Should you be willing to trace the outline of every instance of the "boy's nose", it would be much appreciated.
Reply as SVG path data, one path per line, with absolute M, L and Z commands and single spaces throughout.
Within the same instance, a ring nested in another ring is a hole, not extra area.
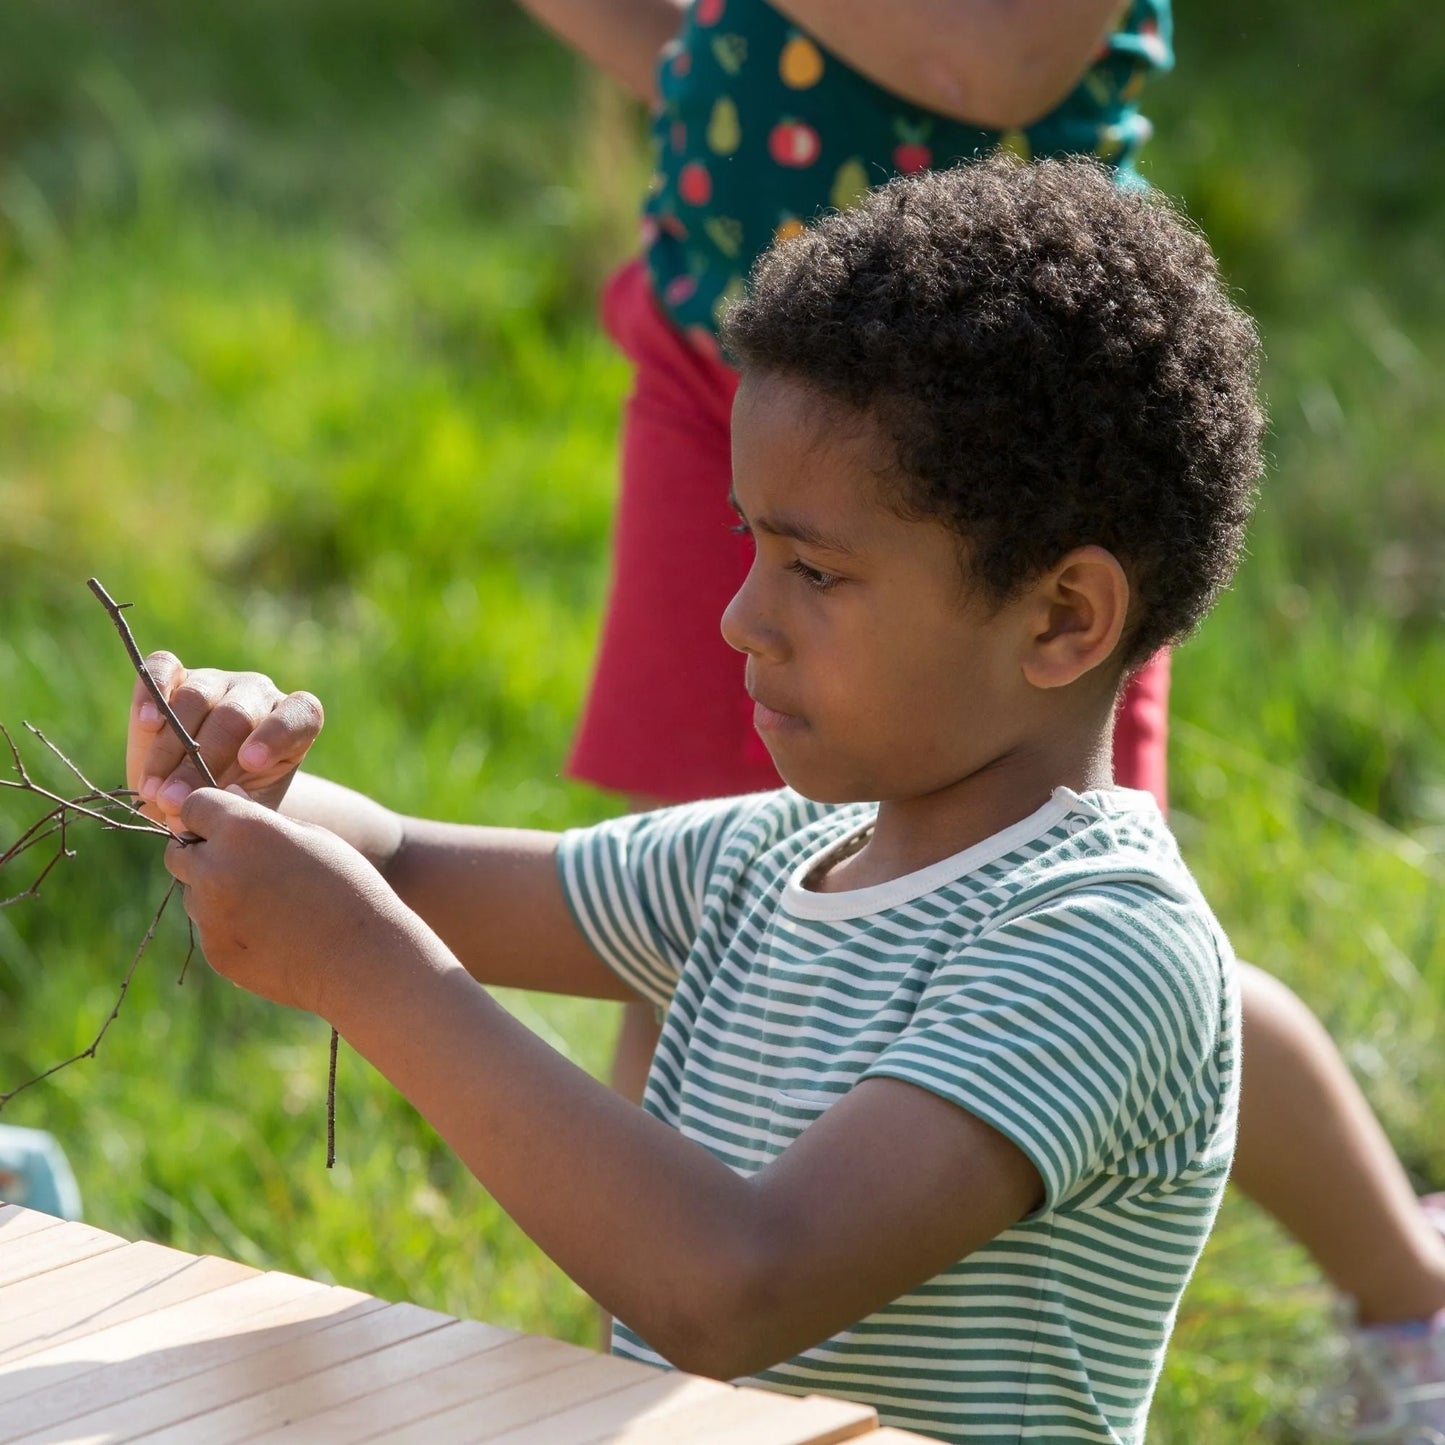
M 762 656 L 774 655 L 779 649 L 777 629 L 765 621 L 765 610 L 761 605 L 760 588 L 755 578 L 756 564 L 726 607 L 721 617 L 721 633 L 728 645 L 744 654 Z

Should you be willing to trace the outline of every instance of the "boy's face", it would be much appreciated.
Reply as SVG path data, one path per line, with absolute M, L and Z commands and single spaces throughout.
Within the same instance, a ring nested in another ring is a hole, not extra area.
M 733 411 L 734 500 L 757 549 L 748 577 L 724 613 L 721 630 L 729 644 L 747 655 L 747 687 L 756 704 L 755 722 L 786 782 L 818 801 L 903 800 L 935 794 L 987 766 L 1026 754 L 1038 699 L 1019 667 L 1028 632 L 1022 604 L 998 605 L 970 590 L 961 574 L 957 536 L 938 521 L 906 521 L 886 504 L 884 488 L 892 447 L 871 419 L 829 402 L 795 379 L 765 375 L 744 377 Z

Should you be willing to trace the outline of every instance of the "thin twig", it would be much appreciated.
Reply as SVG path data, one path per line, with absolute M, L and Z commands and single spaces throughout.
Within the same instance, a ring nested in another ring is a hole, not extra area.
M 190 964 L 196 950 L 196 939 L 194 923 L 188 916 L 187 920 L 188 938 L 188 947 L 177 980 L 178 987 L 183 985 Z
M 339 1037 L 337 1029 L 333 1027 L 330 1036 L 327 1107 L 327 1151 L 326 1166 L 328 1170 L 334 1168 L 336 1155 L 335 1150 L 335 1109 L 336 1083 Z
M 78 812 L 116 830 L 146 832 L 173 837 L 169 830 L 147 818 L 143 812 L 127 800 L 138 795 L 132 789 L 101 790 L 53 743 L 37 727 L 25 722 L 25 727 L 74 774 L 89 791 L 83 796 L 67 799 L 35 782 L 26 768 L 16 743 L 6 727 L 0 723 L 0 731 L 9 749 L 18 782 L 0 778 L 0 787 L 28 792 L 44 798 L 61 808 Z M 109 803 L 122 807 L 137 823 L 122 823 L 94 810 Z M 0 856 L 0 867 L 22 848 L 19 844 L 27 845 L 28 831 L 17 844 Z M 49 814 L 31 828 L 42 826 Z
M 93 1058 L 110 1025 L 117 1017 L 140 960 L 154 936 L 168 904 L 179 885 L 173 880 L 161 901 L 142 940 L 135 951 L 122 983 L 118 997 L 109 1014 L 102 1024 L 95 1038 L 87 1048 L 51 1067 L 7 1092 L 0 1094 L 0 1110 L 19 1093 L 62 1069 L 87 1058 Z
M 0 724 L 0 733 L 9 749 L 16 780 L 0 779 L 0 787 L 34 794 L 54 804 L 51 809 L 27 828 L 14 842 L 0 852 L 0 869 L 33 847 L 58 838 L 58 847 L 27 888 L 0 901 L 0 910 L 37 895 L 46 878 L 61 861 L 75 856 L 68 844 L 68 829 L 73 816 L 91 819 L 110 830 L 144 832 L 171 837 L 165 829 L 147 819 L 128 800 L 132 795 L 126 790 L 100 791 L 67 757 L 36 728 L 25 725 L 90 791 L 82 796 L 66 799 L 37 783 L 26 768 L 20 751 L 9 731 Z M 120 821 L 104 810 L 118 808 L 137 822 Z
M 0 869 L 33 847 L 52 837 L 58 832 L 62 815 L 72 813 L 98 822 L 105 830 L 149 834 L 168 838 L 175 837 L 159 825 L 126 823 L 113 819 L 102 811 L 106 800 L 104 794 L 98 799 L 62 800 L 40 817 L 12 844 L 0 854 Z M 9 785 L 0 779 L 0 785 Z M 94 808 L 85 805 L 93 803 Z
M 117 604 L 97 579 L 89 578 L 88 586 L 105 608 L 120 635 L 135 669 L 206 783 L 212 787 L 219 786 L 202 757 L 198 746 L 181 723 L 146 667 L 145 662 L 122 615 L 122 610 L 132 604 Z
M 138 795 L 131 789 L 102 790 L 53 742 L 37 727 L 27 722 L 23 726 L 70 771 L 89 792 L 92 797 L 106 796 L 124 805 L 130 813 L 144 822 L 150 822 L 140 808 L 125 800 Z
M 28 898 L 37 897 L 42 883 L 55 866 L 63 859 L 73 858 L 76 854 L 66 846 L 66 814 L 61 810 L 56 828 L 43 836 L 49 837 L 58 832 L 60 837 L 60 846 L 47 862 L 28 888 L 17 894 L 0 901 L 0 909 L 8 908 L 12 905 Z

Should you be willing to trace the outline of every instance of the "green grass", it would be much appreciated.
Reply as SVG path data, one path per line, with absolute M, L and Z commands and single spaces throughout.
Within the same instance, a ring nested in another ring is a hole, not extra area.
M 318 769 L 415 812 L 555 828 L 605 815 L 616 803 L 559 777 L 591 654 L 605 573 L 617 411 L 627 378 L 590 313 L 597 281 L 626 250 L 640 173 L 636 118 L 499 4 L 264 3 L 226 12 L 153 0 L 123 8 L 25 1 L 0 18 L 0 722 L 34 721 L 100 783 L 117 782 L 129 665 L 85 578 L 129 601 L 140 645 L 269 672 L 326 700 Z M 1240 950 L 1296 986 L 1335 1031 L 1419 1183 L 1445 1186 L 1439 1035 L 1445 998 L 1440 909 L 1445 823 L 1445 492 L 1439 473 L 1445 326 L 1440 135 L 1424 122 L 1441 75 L 1414 7 L 1285 4 L 1263 15 L 1237 0 L 1181 19 L 1182 73 L 1158 89 L 1152 179 L 1184 195 L 1265 330 L 1274 464 L 1240 584 L 1176 662 L 1173 768 L 1178 825 L 1190 859 Z M 66 1143 L 95 1224 L 516 1326 L 592 1341 L 592 1307 L 520 1234 L 386 1085 L 343 1054 L 336 1171 L 324 1170 L 325 1028 L 242 996 L 198 965 L 176 989 L 186 930 L 169 919 L 98 1054 L 15 1099 L 4 1119 L 53 1129 Z M 1158 1442 L 1301 1441 L 1295 1401 L 1325 1368 L 1329 1298 L 1308 1261 L 1250 1206 L 1234 1198 L 1189 1289 L 1153 1417 Z M 152 841 L 87 835 L 36 900 L 0 912 L 0 1087 L 85 1046 L 101 1023 L 166 881 Z M 587 1068 L 603 1068 L 615 1015 L 605 1006 L 513 996 L 508 1003 Z M 32 813 L 5 795 L 0 820 L 10 834 Z

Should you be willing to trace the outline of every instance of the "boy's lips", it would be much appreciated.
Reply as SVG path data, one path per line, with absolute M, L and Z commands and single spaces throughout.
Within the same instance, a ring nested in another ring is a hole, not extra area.
M 802 719 L 797 715 L 785 712 L 769 705 L 750 691 L 754 704 L 754 725 L 760 731 L 773 731 L 802 725 Z

